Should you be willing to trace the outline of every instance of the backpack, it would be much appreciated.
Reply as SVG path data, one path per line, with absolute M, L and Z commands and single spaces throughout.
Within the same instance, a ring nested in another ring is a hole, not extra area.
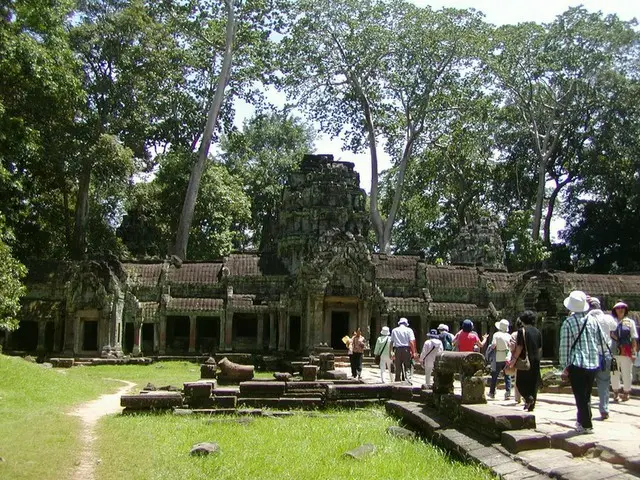
M 439 338 L 442 343 L 444 351 L 451 351 L 453 350 L 453 346 L 449 335 L 447 332 L 442 332 L 439 336 Z
M 616 328 L 616 333 L 618 346 L 628 346 L 632 344 L 631 333 L 631 328 L 629 324 L 629 320 L 626 319 L 620 322 Z

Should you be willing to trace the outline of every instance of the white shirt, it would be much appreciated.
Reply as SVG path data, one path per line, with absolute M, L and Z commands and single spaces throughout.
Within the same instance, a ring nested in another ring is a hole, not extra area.
M 604 314 L 601 309 L 593 309 L 589 311 L 588 316 L 595 318 L 599 325 L 602 331 L 604 340 L 610 348 L 612 340 L 610 336 L 610 332 L 614 331 L 617 327 L 617 323 L 613 317 L 608 314 Z
M 492 341 L 492 345 L 494 345 L 496 349 L 496 362 L 502 362 L 506 361 L 509 351 L 509 343 L 511 339 L 511 335 L 509 333 L 501 331 L 497 331 L 493 336 Z
M 402 324 L 392 330 L 391 335 L 391 342 L 394 347 L 407 347 L 410 345 L 411 341 L 415 341 L 415 336 L 413 330 L 407 326 Z
M 438 339 L 429 339 L 424 343 L 420 358 L 420 362 L 423 366 L 426 363 L 433 363 L 438 355 L 442 353 L 444 349 L 442 342 Z

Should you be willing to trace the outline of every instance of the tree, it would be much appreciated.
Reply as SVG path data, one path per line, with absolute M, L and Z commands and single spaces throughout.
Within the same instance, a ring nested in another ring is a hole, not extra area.
M 241 179 L 233 175 L 222 165 L 208 161 L 203 174 L 190 232 L 190 259 L 208 259 L 227 255 L 234 248 L 240 245 L 242 238 L 240 225 L 247 225 L 250 218 L 250 201 L 244 193 Z M 188 151 L 173 151 L 166 154 L 160 161 L 160 167 L 155 182 L 157 190 L 157 202 L 159 211 L 155 213 L 156 218 L 166 219 L 160 226 L 168 243 L 179 221 L 182 195 L 190 178 L 189 172 L 196 161 L 195 154 Z
M 25 288 L 21 281 L 26 274 L 26 268 L 12 254 L 12 250 L 9 243 L 14 240 L 11 231 L 7 229 L 4 219 L 0 216 L 0 330 L 12 331 L 18 327 L 18 321 L 16 317 L 20 309 L 20 298 L 25 292 Z M 0 167 L 0 175 L 5 175 L 8 173 Z
M 253 99 L 256 95 L 251 83 L 262 80 L 272 71 L 270 35 L 278 32 L 283 22 L 283 14 L 287 9 L 288 0 L 269 0 L 265 1 L 241 0 L 225 0 L 226 19 L 225 24 L 224 42 L 219 42 L 219 32 L 220 20 L 208 16 L 209 6 L 207 2 L 195 2 L 191 7 L 200 14 L 192 23 L 191 35 L 201 40 L 204 39 L 211 47 L 206 58 L 210 61 L 211 79 L 216 78 L 215 87 L 207 101 L 208 105 L 206 119 L 199 142 L 197 161 L 193 164 L 176 233 L 176 239 L 171 252 L 183 259 L 187 257 L 187 249 L 196 202 L 202 176 L 206 168 L 209 152 L 218 124 L 218 119 L 223 107 L 223 102 L 229 103 L 234 96 L 245 95 Z M 202 23 L 208 23 L 208 28 L 201 28 Z M 225 92 L 228 86 L 231 94 L 227 96 Z M 215 35 L 208 39 L 209 34 Z M 215 48 L 222 50 L 221 54 Z
M 248 245 L 263 250 L 273 241 L 276 218 L 284 184 L 291 172 L 297 168 L 304 154 L 312 152 L 315 135 L 312 129 L 298 119 L 284 113 L 258 114 L 245 122 L 242 131 L 234 131 L 222 139 L 221 146 L 223 152 L 222 158 L 229 171 L 243 180 L 245 192 L 251 202 L 251 220 L 247 227 Z
M 380 250 L 387 252 L 391 250 L 391 233 L 402 196 L 405 174 L 409 160 L 438 139 L 447 131 L 452 112 L 462 108 L 467 98 L 473 99 L 479 93 L 480 79 L 478 64 L 478 33 L 485 28 L 479 14 L 471 11 L 448 9 L 434 11 L 429 8 L 419 8 L 401 0 L 325 1 L 320 2 L 302 1 L 298 3 L 297 21 L 290 36 L 283 41 L 284 73 L 282 87 L 306 109 L 325 131 L 335 136 L 342 134 L 346 146 L 356 152 L 368 147 L 372 172 L 370 204 L 372 222 Z M 397 169 L 392 202 L 384 219 L 379 207 L 378 158 L 379 143 L 383 145 L 393 160 Z
M 494 52 L 487 58 L 498 81 L 498 89 L 503 92 L 506 105 L 517 109 L 519 116 L 514 116 L 523 133 L 529 137 L 536 174 L 536 196 L 531 228 L 533 240 L 538 241 L 542 225 L 544 243 L 550 247 L 550 228 L 554 207 L 562 189 L 575 180 L 584 157 L 593 146 L 593 131 L 598 128 L 602 109 L 602 78 L 613 72 L 623 72 L 629 69 L 637 41 L 632 22 L 622 22 L 614 15 L 604 17 L 601 13 L 590 13 L 581 7 L 570 9 L 549 25 L 523 24 L 502 27 L 496 30 Z M 552 181 L 554 185 L 548 198 L 546 192 L 547 181 Z

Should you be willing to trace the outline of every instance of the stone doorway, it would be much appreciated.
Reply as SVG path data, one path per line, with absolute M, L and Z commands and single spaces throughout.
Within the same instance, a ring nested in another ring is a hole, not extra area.
M 155 337 L 155 325 L 152 323 L 145 323 L 142 325 L 141 334 L 142 335 L 141 342 L 141 350 L 144 355 L 148 355 L 154 352 Z
M 98 322 L 93 320 L 84 320 L 82 327 L 82 351 L 89 352 L 93 352 L 98 350 Z
M 351 335 L 352 333 L 349 329 L 350 312 L 346 311 L 331 311 L 331 347 L 336 350 L 343 350 L 346 348 L 344 343 L 342 342 L 342 338 L 346 335 Z
M 133 350 L 134 342 L 134 325 L 132 322 L 128 322 L 125 324 L 124 335 L 124 340 L 122 345 L 124 353 L 130 354 Z

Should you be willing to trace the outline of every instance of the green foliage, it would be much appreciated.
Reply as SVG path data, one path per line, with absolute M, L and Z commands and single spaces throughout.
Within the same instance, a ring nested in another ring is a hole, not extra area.
M 0 330 L 12 331 L 18 327 L 18 322 L 17 315 L 20 309 L 20 297 L 26 292 L 22 280 L 26 274 L 26 268 L 13 255 L 9 242 L 15 241 L 11 231 L 7 229 L 3 218 L 0 215 Z M 0 166 L 0 174 L 3 173 Z
M 531 211 L 524 211 L 518 210 L 510 213 L 505 222 L 502 232 L 502 238 L 506 248 L 506 265 L 509 271 L 520 271 L 535 268 L 540 268 L 543 262 L 549 258 L 550 254 L 548 250 L 540 240 L 534 240 L 528 228 L 531 223 Z
M 273 241 L 277 212 L 284 184 L 290 173 L 297 168 L 304 154 L 313 152 L 314 132 L 310 127 L 299 120 L 284 113 L 272 113 L 270 114 L 259 114 L 245 121 L 242 131 L 234 131 L 222 139 L 221 146 L 223 151 L 222 158 L 230 172 L 242 179 L 245 192 L 251 202 L 251 219 L 244 229 L 247 240 L 246 246 L 263 249 Z

